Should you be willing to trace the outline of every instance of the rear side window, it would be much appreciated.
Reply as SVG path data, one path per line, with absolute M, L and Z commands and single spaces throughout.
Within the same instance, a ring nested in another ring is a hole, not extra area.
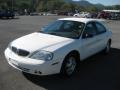
M 101 24 L 97 22 L 96 21 L 96 26 L 98 34 L 100 34 L 106 32 L 106 28 Z

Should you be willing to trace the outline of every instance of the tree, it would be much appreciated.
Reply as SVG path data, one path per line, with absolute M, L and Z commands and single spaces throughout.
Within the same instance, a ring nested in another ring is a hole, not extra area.
M 89 12 L 98 12 L 99 11 L 98 8 L 97 8 L 93 6 L 91 7 L 90 7 L 86 10 Z
M 66 3 L 62 5 L 60 9 L 61 10 L 67 11 L 71 11 L 71 7 L 70 4 Z
M 42 0 L 38 2 L 37 11 L 52 11 L 61 9 L 61 7 L 65 2 L 62 0 Z
M 70 12 L 83 11 L 96 12 L 100 10 L 100 7 L 96 7 L 95 5 L 87 6 L 83 6 L 81 5 L 80 7 L 80 4 L 71 2 L 65 2 L 65 0 L 0 0 L 0 8 L 5 9 L 9 9 L 13 8 L 12 6 L 14 6 L 15 11 L 16 10 L 20 11 L 25 9 L 29 10 L 33 12 L 35 11 L 39 12 L 44 11 L 44 12 L 57 10 L 60 11 Z M 104 6 L 106 7 L 101 9 L 115 9 L 120 10 L 120 5 L 116 5 L 112 6 Z
M 120 10 L 120 5 L 116 5 L 115 4 L 114 9 L 119 10 Z

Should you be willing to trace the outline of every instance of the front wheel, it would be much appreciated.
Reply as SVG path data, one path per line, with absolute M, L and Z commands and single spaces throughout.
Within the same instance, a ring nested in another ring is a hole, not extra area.
M 67 56 L 63 62 L 63 64 L 61 70 L 61 74 L 65 76 L 69 76 L 68 77 L 72 75 L 76 70 L 77 64 L 76 59 L 77 59 L 75 55 L 73 54 L 71 54 Z

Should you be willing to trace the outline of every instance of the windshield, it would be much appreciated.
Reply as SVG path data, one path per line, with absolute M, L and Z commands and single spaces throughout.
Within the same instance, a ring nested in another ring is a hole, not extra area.
M 84 23 L 80 22 L 73 21 L 63 20 L 58 20 L 50 24 L 43 28 L 42 29 L 40 32 L 43 33 L 50 34 L 54 35 L 59 36 L 70 38 L 74 38 L 75 39 L 79 38 L 83 29 L 85 25 Z

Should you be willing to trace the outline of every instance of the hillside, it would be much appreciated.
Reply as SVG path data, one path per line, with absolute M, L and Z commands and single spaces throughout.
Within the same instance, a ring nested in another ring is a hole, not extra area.
M 65 2 L 70 3 L 74 3 L 84 7 L 90 7 L 94 6 L 101 9 L 105 7 L 104 5 L 100 4 L 93 4 L 85 0 L 75 1 L 69 0 L 65 0 Z

